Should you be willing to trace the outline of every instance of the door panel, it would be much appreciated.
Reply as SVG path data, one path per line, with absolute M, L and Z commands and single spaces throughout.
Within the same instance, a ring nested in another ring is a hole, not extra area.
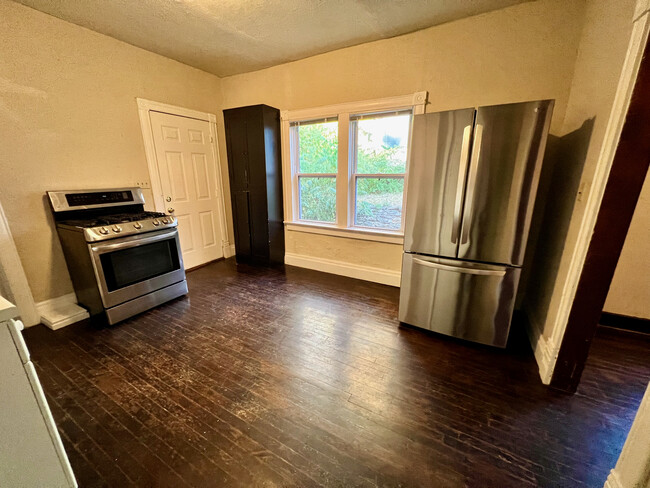
M 203 246 L 206 247 L 216 245 L 216 241 L 214 239 L 215 232 L 214 231 L 214 215 L 213 211 L 209 210 L 208 211 L 200 212 L 199 214 L 199 218 L 202 229 L 201 234 L 203 238 Z
M 411 157 L 408 175 L 404 247 L 405 251 L 456 257 L 457 251 L 467 163 L 475 110 L 470 109 L 419 115 L 414 116 Z
M 194 232 L 192 228 L 192 222 L 190 214 L 181 215 L 176 212 L 176 215 L 178 226 L 181 251 L 184 255 L 194 250 L 194 245 L 193 238 Z
M 460 261 L 428 257 L 406 253 L 403 257 L 402 278 L 400 293 L 399 314 L 399 321 L 440 333 L 480 343 L 504 347 L 507 341 L 520 272 L 519 268 L 485 265 Z
M 481 107 L 477 110 L 475 134 L 466 192 L 460 246 L 458 252 L 458 258 L 478 261 L 518 265 L 522 265 L 529 225 L 541 167 L 541 162 L 552 109 L 552 101 L 541 101 L 485 107 Z
M 195 180 L 197 199 L 202 200 L 209 199 L 211 194 L 210 187 L 209 169 L 207 160 L 205 154 L 199 153 L 192 154 L 192 158 Z
M 177 218 L 183 259 L 186 267 L 191 268 L 219 258 L 223 256 L 221 231 L 216 220 L 218 214 L 221 196 L 217 194 L 215 181 L 217 168 L 210 141 L 210 127 L 209 122 L 157 112 L 150 112 L 155 147 L 161 183 L 166 209 Z
M 166 151 L 165 154 L 167 166 L 167 174 L 170 179 L 169 184 L 170 192 L 174 202 L 187 202 L 189 199 L 189 192 L 187 186 L 187 180 L 185 172 L 185 167 L 183 159 L 183 154 L 179 152 Z

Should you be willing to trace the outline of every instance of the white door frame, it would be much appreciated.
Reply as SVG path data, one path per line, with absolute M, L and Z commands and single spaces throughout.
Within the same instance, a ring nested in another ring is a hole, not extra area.
M 19 255 L 14 241 L 1 202 L 0 204 L 0 270 L 2 270 L 7 280 L 5 284 L 7 288 L 6 292 L 12 295 L 4 297 L 13 301 L 18 308 L 22 321 L 26 327 L 32 326 L 40 323 L 41 317 L 34 299 Z
M 650 0 L 637 0 L 633 21 L 633 29 L 606 130 L 596 169 L 577 240 L 569 266 L 568 277 L 564 283 L 558 311 L 554 319 L 553 331 L 548 343 L 548 364 L 540 364 L 540 374 L 545 385 L 550 382 L 565 332 L 569 316 L 585 261 L 591 237 L 593 233 L 614 158 L 628 110 L 644 50 L 650 31 Z
M 223 187 L 219 154 L 216 121 L 216 115 L 172 105 L 139 98 L 136 98 L 148 169 L 155 210 L 161 212 L 165 212 L 165 204 L 157 161 L 150 115 L 151 110 L 172 115 L 201 120 L 209 123 L 210 131 L 210 144 L 215 164 L 215 188 L 220 194 L 216 195 L 218 204 L 219 224 L 221 233 L 222 255 L 229 258 L 232 254 L 228 238 Z

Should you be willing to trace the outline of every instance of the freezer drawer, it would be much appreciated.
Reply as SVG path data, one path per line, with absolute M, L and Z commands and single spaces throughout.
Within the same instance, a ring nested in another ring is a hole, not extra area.
M 399 321 L 443 334 L 475 342 L 502 347 L 506 346 L 520 272 L 519 268 L 489 265 L 444 259 L 408 253 L 404 253 L 399 308 Z

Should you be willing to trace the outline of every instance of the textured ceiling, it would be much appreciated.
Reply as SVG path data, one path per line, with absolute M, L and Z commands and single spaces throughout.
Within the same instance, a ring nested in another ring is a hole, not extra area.
M 21 3 L 65 20 L 220 76 L 226 76 L 255 70 L 333 50 L 366 42 L 395 36 L 427 27 L 521 3 L 526 0 L 16 0 Z

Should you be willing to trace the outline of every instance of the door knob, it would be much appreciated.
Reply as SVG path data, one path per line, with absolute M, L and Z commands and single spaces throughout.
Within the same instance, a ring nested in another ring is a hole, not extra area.
M 170 214 L 174 212 L 174 208 L 170 207 L 166 210 L 168 210 L 168 214 L 169 212 Z
M 169 195 L 167 198 L 166 196 L 166 201 L 169 202 L 173 201 L 172 200 L 172 199 Z

